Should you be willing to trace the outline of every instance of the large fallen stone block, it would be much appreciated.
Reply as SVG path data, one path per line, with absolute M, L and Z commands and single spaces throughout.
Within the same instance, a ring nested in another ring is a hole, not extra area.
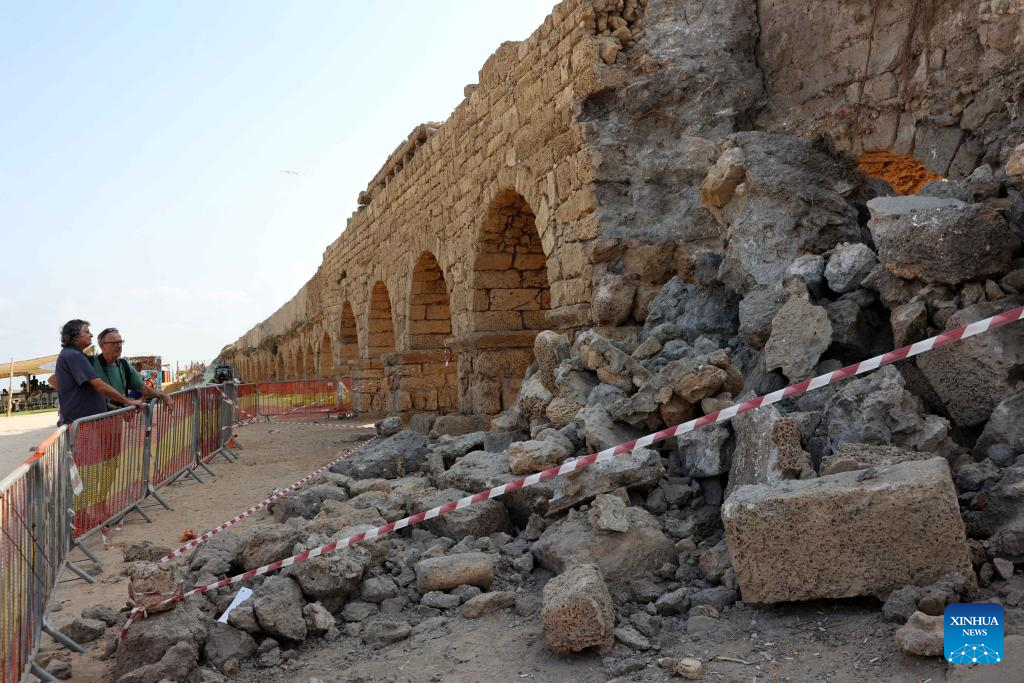
M 721 509 L 733 567 L 745 602 L 762 603 L 884 594 L 908 584 L 925 585 L 950 572 L 971 572 L 971 561 L 948 463 L 941 457 L 810 479 L 741 487 L 731 494 Z
M 666 473 L 659 454 L 651 449 L 639 448 L 609 460 L 589 466 L 553 480 L 554 492 L 547 510 L 549 515 L 557 514 L 591 499 L 600 494 L 608 493 L 620 488 L 649 488 L 655 485 Z
M 615 613 L 609 592 L 599 569 L 591 563 L 577 566 L 550 580 L 544 587 L 542 615 L 544 639 L 550 649 L 559 654 L 573 653 L 591 647 L 596 647 L 601 653 L 610 650 L 614 644 Z
M 575 565 L 595 564 L 606 578 L 614 581 L 634 579 L 653 572 L 666 563 L 675 562 L 676 556 L 673 541 L 662 532 L 660 522 L 644 509 L 636 507 L 628 507 L 623 511 L 628 529 L 623 532 L 595 529 L 590 525 L 587 513 L 572 510 L 566 518 L 548 527 L 532 548 L 533 554 L 543 567 L 560 574 Z

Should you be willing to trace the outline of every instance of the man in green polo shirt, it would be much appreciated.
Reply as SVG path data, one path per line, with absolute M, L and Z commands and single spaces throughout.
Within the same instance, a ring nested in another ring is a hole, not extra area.
M 99 377 L 122 394 L 128 396 L 130 391 L 139 392 L 145 398 L 159 398 L 168 408 L 172 407 L 171 398 L 164 392 L 146 386 L 142 378 L 127 360 L 121 359 L 124 341 L 117 328 L 107 328 L 100 333 L 98 337 L 101 353 L 90 358 Z
M 166 393 L 146 386 L 140 375 L 127 361 L 121 358 L 124 341 L 117 328 L 107 328 L 100 333 L 98 338 L 101 354 L 88 357 L 98 377 L 124 396 L 130 396 L 129 392 L 133 391 L 145 398 L 159 398 L 169 410 L 173 410 L 172 401 Z M 53 374 L 47 381 L 52 387 L 57 388 L 56 379 L 57 375 Z M 108 400 L 108 409 L 117 409 L 123 406 Z

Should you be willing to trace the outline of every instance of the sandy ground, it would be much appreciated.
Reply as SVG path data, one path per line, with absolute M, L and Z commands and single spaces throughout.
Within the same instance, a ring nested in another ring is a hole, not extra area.
M 147 524 L 137 513 L 130 514 L 122 529 L 111 534 L 110 548 L 105 550 L 99 533 L 85 540 L 85 544 L 103 564 L 95 584 L 90 586 L 66 569 L 50 606 L 49 620 L 57 628 L 79 616 L 82 609 L 94 605 L 106 605 L 119 609 L 127 603 L 127 580 L 120 575 L 123 566 L 122 547 L 144 540 L 174 548 L 181 546 L 180 537 L 184 530 L 193 529 L 200 533 L 225 521 L 332 460 L 355 444 L 356 440 L 372 433 L 372 424 L 358 421 L 334 422 L 330 426 L 292 425 L 285 422 L 255 424 L 237 429 L 238 439 L 243 448 L 236 463 L 228 463 L 219 458 L 210 465 L 218 476 L 210 477 L 199 471 L 205 483 L 200 484 L 187 477 L 158 491 L 174 511 L 166 511 L 153 500 L 143 504 L 153 521 Z M 85 645 L 87 653 L 70 655 L 73 682 L 111 681 L 110 661 L 100 660 L 106 643 L 101 639 Z M 97 570 L 79 551 L 73 549 L 71 557 L 92 572 Z M 40 652 L 63 649 L 45 635 Z M 259 520 L 261 513 L 240 522 L 238 529 Z M 106 637 L 112 637 L 118 629 L 110 628 Z
M 20 415 L 15 413 L 10 417 L 0 417 L 0 478 L 4 477 L 13 469 L 31 455 L 33 449 L 56 429 L 57 415 L 56 411 Z
M 287 663 L 270 669 L 257 669 L 251 661 L 229 681 L 252 683 L 327 683 L 338 681 L 432 682 L 437 681 L 676 681 L 681 679 L 658 665 L 659 658 L 693 656 L 705 662 L 704 681 L 722 682 L 807 681 L 910 681 L 936 683 L 946 680 L 946 668 L 941 659 L 904 656 L 896 647 L 894 635 L 898 625 L 882 621 L 879 602 L 873 599 L 809 602 L 761 608 L 740 603 L 727 609 L 713 631 L 700 634 L 687 633 L 685 619 L 672 620 L 653 640 L 653 649 L 641 653 L 619 644 L 605 657 L 590 652 L 570 657 L 554 656 L 544 645 L 540 612 L 542 588 L 551 575 L 537 568 L 517 594 L 517 609 L 499 611 L 471 621 L 453 611 L 442 625 L 377 651 L 368 650 L 358 639 L 341 636 L 332 643 L 315 636 L 287 654 Z M 128 582 L 119 575 L 123 565 L 120 548 L 143 539 L 177 548 L 183 529 L 202 531 L 227 519 L 336 457 L 367 429 L 273 424 L 252 425 L 238 431 L 244 449 L 237 463 L 216 462 L 217 477 L 202 484 L 185 481 L 162 490 L 175 512 L 151 508 L 153 524 L 146 524 L 136 515 L 113 535 L 111 548 L 105 551 L 98 536 L 87 543 L 105 564 L 97 584 L 89 586 L 67 574 L 51 605 L 50 621 L 58 626 L 78 616 L 83 607 L 100 604 L 122 609 L 125 603 Z M 104 661 L 101 654 L 118 629 L 110 627 L 103 638 L 87 645 L 88 653 L 69 656 L 45 636 L 42 657 L 53 652 L 72 663 L 72 681 L 111 681 L 111 661 Z M 1024 610 L 1007 610 L 1007 634 L 1019 632 L 1024 624 Z M 1024 576 L 1015 576 L 1001 591 L 1024 590 Z

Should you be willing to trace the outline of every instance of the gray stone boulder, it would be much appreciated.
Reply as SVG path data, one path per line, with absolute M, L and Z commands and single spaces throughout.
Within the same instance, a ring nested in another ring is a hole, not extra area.
M 558 514 L 589 500 L 600 494 L 608 493 L 620 488 L 633 489 L 646 489 L 654 486 L 666 473 L 660 456 L 655 450 L 639 448 L 603 462 L 597 463 L 552 480 L 553 495 L 547 507 L 548 515 Z
M 1009 268 L 1014 254 L 1021 245 L 1001 214 L 981 204 L 964 205 L 953 200 L 944 200 L 944 205 L 905 212 L 901 214 L 876 212 L 879 201 L 889 204 L 902 200 L 903 204 L 919 203 L 923 198 L 883 198 L 867 202 L 873 216 L 868 224 L 878 251 L 879 260 L 890 272 L 907 279 L 917 279 L 930 283 L 956 284 L 1006 272 Z
M 750 347 L 754 349 L 762 349 L 771 335 L 773 320 L 786 301 L 786 295 L 781 285 L 776 284 L 771 286 L 759 286 L 754 288 L 740 301 L 738 309 L 739 321 L 739 332 Z
M 197 666 L 197 651 L 194 643 L 187 641 L 183 641 L 170 646 L 166 651 L 159 653 L 162 655 L 157 662 L 136 668 L 117 679 L 118 683 L 159 683 L 167 681 L 185 681 L 189 675 Z M 120 647 L 125 647 L 123 642 Z
M 421 524 L 424 528 L 438 536 L 447 537 L 458 541 L 467 536 L 479 538 L 501 531 L 510 534 L 513 530 L 507 509 L 499 500 L 491 499 L 426 520 Z M 409 515 L 457 500 L 471 494 L 457 489 L 447 489 L 428 493 L 417 498 L 409 507 Z
M 332 472 L 349 476 L 355 479 L 368 479 L 377 478 L 392 479 L 419 472 L 422 464 L 426 461 L 429 453 L 426 436 L 418 432 L 407 430 L 398 433 L 369 446 L 359 455 L 342 461 L 330 467 Z
M 819 419 L 813 431 L 815 438 L 825 441 L 826 455 L 833 453 L 844 443 L 866 443 L 876 445 L 892 445 L 909 451 L 928 452 L 945 457 L 955 452 L 955 446 L 949 436 L 949 422 L 943 418 L 923 413 L 921 402 L 907 390 L 905 381 L 898 369 L 890 365 L 881 368 L 861 378 L 847 380 L 805 395 L 796 401 L 799 410 L 818 414 Z
M 721 510 L 733 568 L 745 601 L 761 603 L 885 594 L 909 584 L 925 585 L 951 572 L 969 573 L 971 561 L 948 464 L 941 457 L 806 480 L 740 487 L 728 497 Z
M 1001 401 L 1024 390 L 1024 374 L 1019 370 L 1024 364 L 1024 333 L 1018 322 L 927 352 L 916 359 L 918 365 L 948 411 L 953 422 L 961 426 L 973 426 L 983 424 Z M 1021 305 L 1022 297 L 1005 297 L 994 302 L 977 304 L 958 311 L 949 317 L 945 325 L 948 330 L 989 317 Z
M 833 328 L 826 309 L 811 303 L 805 291 L 795 291 L 772 320 L 771 334 L 765 345 L 765 362 L 767 371 L 779 369 L 792 381 L 800 381 L 812 376 L 819 359 L 832 342 Z
M 859 287 L 861 282 L 870 274 L 877 262 L 875 254 L 867 245 L 856 243 L 844 243 L 837 246 L 830 257 L 824 271 L 824 276 L 831 290 L 837 293 L 846 293 Z
M 1005 445 L 1015 454 L 1024 453 L 1024 393 L 1019 393 L 1004 400 L 996 406 L 975 445 L 973 453 L 975 458 L 979 459 L 987 457 L 991 447 Z
M 385 437 L 389 437 L 394 435 L 401 431 L 403 426 L 401 417 L 396 416 L 391 416 L 378 421 L 374 425 L 379 436 Z
M 302 530 L 297 517 L 284 524 L 260 524 L 249 527 L 245 533 L 241 555 L 241 564 L 245 570 L 253 569 L 293 555 L 295 545 L 300 539 L 302 535 Z
M 470 432 L 472 433 L 456 436 L 443 436 L 429 446 L 432 452 L 440 456 L 446 469 L 450 467 L 462 457 L 471 452 L 484 449 L 487 433 L 482 431 Z
M 681 338 L 690 343 L 702 336 L 715 336 L 726 339 L 735 335 L 739 326 L 737 311 L 738 299 L 721 284 L 713 281 L 695 284 L 685 283 L 675 276 L 664 285 L 649 307 L 642 334 L 644 338 L 648 337 L 653 329 L 666 323 L 672 323 L 680 329 Z
M 94 641 L 102 636 L 105 632 L 107 625 L 104 621 L 87 618 L 76 618 L 71 621 L 59 626 L 59 630 L 74 641 L 80 644 L 88 643 Z
M 510 472 L 508 457 L 505 453 L 496 453 L 477 451 L 464 456 L 451 468 L 438 477 L 438 485 L 447 489 L 456 489 L 474 494 L 520 478 Z M 533 513 L 544 515 L 548 510 L 548 502 L 554 495 L 554 488 L 558 479 L 542 481 L 535 485 L 506 493 L 498 499 L 508 510 L 515 522 L 524 521 Z
M 326 633 L 335 625 L 336 621 L 334 617 L 324 606 L 319 603 L 308 603 L 303 608 L 303 614 L 306 624 L 308 635 L 322 635 Z
M 553 651 L 560 654 L 568 654 L 595 647 L 599 652 L 608 652 L 614 646 L 615 612 L 609 592 L 599 568 L 592 564 L 582 564 L 571 568 L 546 583 L 543 591 L 542 624 L 545 644 Z
M 333 500 L 341 502 L 348 500 L 348 496 L 344 490 L 336 486 L 326 484 L 317 485 L 295 492 L 284 498 L 270 504 L 269 509 L 275 521 L 282 523 L 293 517 L 301 517 L 307 519 L 311 519 L 319 513 L 323 504 L 327 500 Z
M 944 620 L 942 616 L 931 616 L 919 611 L 915 611 L 904 626 L 897 630 L 895 637 L 898 648 L 905 654 L 932 657 L 941 657 L 944 652 Z
M 119 679 L 126 674 L 142 667 L 158 664 L 172 648 L 178 645 L 184 646 L 178 653 L 183 661 L 190 658 L 194 669 L 196 659 L 204 644 L 207 636 L 207 617 L 189 600 L 182 603 L 175 609 L 150 615 L 132 623 L 117 649 L 115 675 Z M 157 677 L 152 683 L 161 680 Z
M 410 624 L 404 621 L 395 621 L 383 620 L 369 623 L 363 632 L 362 639 L 365 645 L 371 649 L 378 649 L 408 638 L 412 631 Z
M 583 564 L 593 564 L 600 568 L 603 575 L 613 581 L 632 579 L 655 571 L 666 563 L 674 563 L 676 559 L 674 544 L 661 530 L 661 525 L 656 518 L 642 508 L 628 507 L 623 511 L 629 526 L 625 532 L 599 530 L 592 527 L 586 514 L 574 510 L 565 518 L 549 526 L 531 549 L 540 565 L 558 574 L 573 566 Z
M 699 478 L 713 477 L 728 472 L 732 461 L 734 444 L 730 431 L 726 425 L 713 425 L 708 427 L 686 433 L 676 437 L 677 445 L 677 452 L 673 454 L 673 462 L 679 462 L 681 473 L 689 476 Z
M 314 601 L 319 601 L 328 609 L 334 611 L 341 607 L 348 598 L 358 592 L 365 574 L 370 567 L 377 563 L 371 547 L 367 544 L 358 544 L 293 565 L 287 570 L 305 595 Z M 333 535 L 336 540 L 365 528 L 358 526 L 344 529 Z
M 237 671 L 238 664 L 248 659 L 255 653 L 257 645 L 252 636 L 244 631 L 219 622 L 214 621 L 209 624 L 204 651 L 207 663 L 222 672 L 226 673 L 231 670 Z M 231 665 L 230 660 L 234 660 L 234 666 Z
M 193 571 L 203 570 L 214 575 L 224 575 L 240 564 L 242 552 L 246 541 L 244 536 L 231 530 L 224 530 L 198 547 L 192 554 L 189 560 L 189 569 Z
M 297 582 L 287 576 L 278 575 L 266 579 L 262 585 L 256 589 L 252 598 L 254 614 L 263 631 L 275 638 L 296 642 L 305 640 L 307 632 L 303 610 L 304 604 L 302 590 Z

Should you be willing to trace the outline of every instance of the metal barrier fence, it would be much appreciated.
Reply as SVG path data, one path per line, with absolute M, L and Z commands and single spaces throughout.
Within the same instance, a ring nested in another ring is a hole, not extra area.
M 73 495 L 68 470 L 68 432 L 62 426 L 36 449 L 35 454 L 0 482 L 0 683 L 15 683 L 28 669 L 45 681 L 56 680 L 32 661 L 43 630 L 63 641 L 63 636 L 51 628 L 45 619 L 45 609 L 67 560 L 67 556 L 72 542 L 69 512 Z M 77 644 L 65 643 L 79 650 Z
M 262 382 L 256 383 L 256 390 L 259 416 L 274 417 L 306 416 L 317 413 L 349 412 L 351 408 L 351 380 L 346 378 L 341 380 L 320 379 Z
M 149 521 L 142 504 L 149 496 L 170 510 L 157 491 L 187 474 L 202 482 L 195 470 L 203 469 L 212 474 L 207 464 L 219 455 L 232 460 L 229 446 L 234 425 L 254 418 L 350 412 L 351 382 L 319 379 L 254 384 L 192 387 L 170 394 L 170 406 L 154 401 L 142 409 L 126 408 L 78 420 L 69 427 L 60 427 L 26 462 L 0 482 L 0 683 L 15 683 L 30 671 L 44 681 L 57 680 L 33 661 L 43 631 L 77 652 L 85 650 L 45 622 L 45 608 L 65 567 L 91 583 L 93 578 L 68 558 L 71 547 L 77 546 L 97 565 L 100 561 L 79 542 L 135 510 Z M 73 492 L 70 471 L 76 466 L 82 489 Z

